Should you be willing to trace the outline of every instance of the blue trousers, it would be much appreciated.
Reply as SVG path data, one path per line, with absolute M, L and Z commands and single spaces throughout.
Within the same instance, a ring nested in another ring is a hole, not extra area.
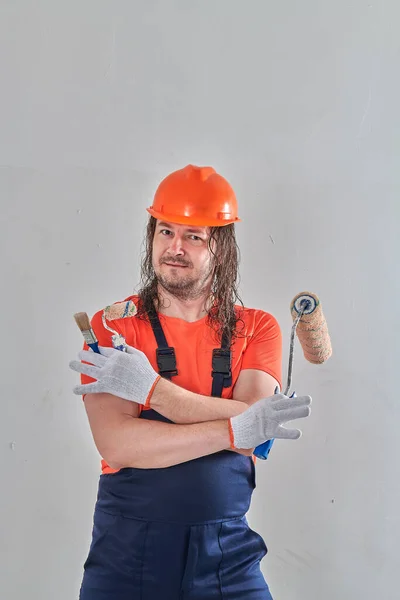
M 80 600 L 273 600 L 260 569 L 260 562 L 268 551 L 261 536 L 249 527 L 246 516 L 255 482 L 253 459 L 231 452 L 225 451 L 164 469 L 123 469 L 117 473 L 101 476 L 95 512 L 91 547 L 85 564 Z
M 260 570 L 259 563 L 267 551 L 261 538 L 249 528 L 245 518 L 240 518 L 191 526 L 144 521 L 104 513 L 98 510 L 95 515 L 93 542 L 85 567 L 85 573 L 81 590 L 80 600 L 255 600 L 273 600 Z

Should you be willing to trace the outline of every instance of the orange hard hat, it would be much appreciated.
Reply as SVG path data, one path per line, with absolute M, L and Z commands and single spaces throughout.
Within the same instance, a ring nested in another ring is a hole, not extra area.
M 211 167 L 200 167 L 189 165 L 184 168 L 176 171 L 167 176 L 160 184 L 156 191 L 153 204 L 147 211 L 157 219 L 179 224 L 199 226 L 223 226 L 240 221 L 237 212 L 237 201 L 234 191 L 229 183 Z

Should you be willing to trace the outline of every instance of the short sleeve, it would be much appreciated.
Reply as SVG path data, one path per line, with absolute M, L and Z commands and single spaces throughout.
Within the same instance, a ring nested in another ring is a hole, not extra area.
M 95 334 L 97 339 L 100 346 L 107 347 L 113 347 L 112 338 L 113 332 L 108 330 L 104 325 L 103 320 L 103 315 L 104 311 L 102 310 L 96 313 L 93 317 L 91 321 L 91 326 Z M 123 335 L 123 333 L 118 326 L 116 320 L 111 323 L 106 320 L 106 325 L 110 327 L 115 333 Z M 81 374 L 81 383 L 86 384 L 95 381 L 94 379 L 86 375 Z M 84 349 L 87 350 L 89 349 L 86 343 L 84 343 Z
M 254 329 L 243 356 L 241 369 L 256 369 L 264 371 L 269 374 L 277 380 L 282 389 L 282 334 L 277 320 L 270 314 L 261 311 L 257 311 Z

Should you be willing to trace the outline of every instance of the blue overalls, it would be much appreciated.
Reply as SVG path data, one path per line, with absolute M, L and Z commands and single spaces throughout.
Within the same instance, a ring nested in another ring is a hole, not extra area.
M 248 526 L 246 517 L 255 483 L 255 470 L 252 458 L 228 451 L 224 451 L 166 468 L 152 469 L 125 468 L 113 474 L 101 474 L 94 518 L 94 523 L 91 547 L 85 565 L 80 600 L 273 600 L 260 569 L 260 562 L 267 552 L 263 539 Z M 156 313 L 149 316 L 158 345 L 157 359 L 161 376 L 170 378 L 177 373 L 174 350 L 168 346 L 158 318 Z M 223 339 L 221 347 L 213 352 L 213 396 L 220 396 L 223 388 L 231 385 L 229 344 Z M 171 422 L 154 411 L 142 411 L 140 418 L 165 422 Z

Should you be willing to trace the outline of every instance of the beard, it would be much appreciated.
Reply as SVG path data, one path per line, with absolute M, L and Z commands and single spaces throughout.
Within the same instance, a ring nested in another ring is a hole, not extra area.
M 165 263 L 181 265 L 187 267 L 187 272 L 183 275 L 174 274 L 168 275 L 162 274 L 159 269 L 155 270 L 156 277 L 159 284 L 163 289 L 181 301 L 195 300 L 209 293 L 209 282 L 212 271 L 211 267 L 197 274 L 191 274 L 189 269 L 193 269 L 193 265 L 184 260 L 175 258 L 173 259 L 164 258 L 160 260 L 160 265 Z

